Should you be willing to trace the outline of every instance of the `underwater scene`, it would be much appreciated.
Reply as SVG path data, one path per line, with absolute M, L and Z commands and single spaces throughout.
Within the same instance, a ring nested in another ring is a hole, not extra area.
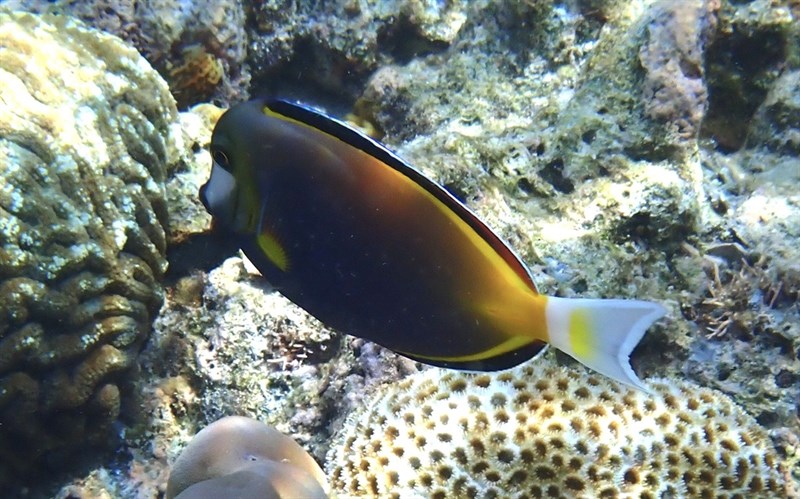
M 794 0 L 86 0 L 0 0 L 0 497 L 16 499 L 395 498 L 800 498 L 800 3 Z

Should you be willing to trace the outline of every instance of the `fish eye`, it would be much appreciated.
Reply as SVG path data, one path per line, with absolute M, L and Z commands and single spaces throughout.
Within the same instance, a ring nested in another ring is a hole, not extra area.
M 212 149 L 211 153 L 214 163 L 218 165 L 222 168 L 229 171 L 230 169 L 230 163 L 228 157 L 222 150 L 218 149 Z

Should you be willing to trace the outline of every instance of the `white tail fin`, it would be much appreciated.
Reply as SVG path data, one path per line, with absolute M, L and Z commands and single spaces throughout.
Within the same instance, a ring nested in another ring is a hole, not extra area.
M 568 354 L 583 364 L 596 371 L 620 382 L 643 390 L 649 391 L 631 368 L 629 360 L 630 353 L 639 342 L 650 325 L 665 314 L 666 309 L 657 303 L 634 300 L 612 299 L 568 299 L 547 296 L 546 313 L 549 341 L 554 347 Z

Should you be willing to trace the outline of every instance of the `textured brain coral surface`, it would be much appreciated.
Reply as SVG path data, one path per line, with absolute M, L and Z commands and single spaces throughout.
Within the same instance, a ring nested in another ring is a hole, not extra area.
M 0 484 L 23 475 L 49 455 L 52 466 L 70 465 L 69 453 L 85 449 L 88 444 L 106 445 L 117 420 L 138 354 L 162 298 L 160 280 L 166 268 L 166 206 L 163 183 L 171 163 L 169 131 L 177 119 L 174 102 L 165 83 L 137 52 L 116 38 L 88 28 L 68 17 L 0 13 L 0 278 Z
M 233 237 L 274 288 L 327 324 L 349 334 L 372 340 L 420 362 L 457 369 L 496 370 L 511 367 L 534 356 L 548 342 L 592 368 L 623 383 L 644 388 L 629 364 L 629 355 L 649 326 L 666 312 L 662 306 L 647 301 L 555 298 L 539 294 L 526 266 L 498 236 L 460 201 L 373 139 L 312 108 L 280 100 L 257 99 L 233 107 L 219 119 L 211 140 L 213 166 L 210 178 L 201 191 L 202 201 L 214 218 L 215 226 Z
M 491 497 L 539 498 L 544 497 L 594 497 L 658 498 L 705 497 L 728 498 L 777 498 L 787 496 L 783 471 L 766 431 L 724 394 L 681 381 L 648 379 L 653 395 L 626 388 L 603 377 L 557 366 L 549 354 L 508 371 L 495 373 L 466 373 L 430 369 L 386 388 L 348 418 L 330 450 L 326 466 L 333 488 L 348 497 L 412 498 Z

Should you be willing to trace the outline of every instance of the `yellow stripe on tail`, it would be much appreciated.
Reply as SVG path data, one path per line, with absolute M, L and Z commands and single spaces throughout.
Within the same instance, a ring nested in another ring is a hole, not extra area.
M 609 299 L 572 299 L 547 297 L 546 315 L 549 343 L 558 349 L 568 354 L 586 366 L 617 381 L 643 390 L 649 391 L 631 368 L 629 360 L 630 354 L 641 339 L 650 325 L 666 313 L 666 309 L 657 303 L 635 300 Z

